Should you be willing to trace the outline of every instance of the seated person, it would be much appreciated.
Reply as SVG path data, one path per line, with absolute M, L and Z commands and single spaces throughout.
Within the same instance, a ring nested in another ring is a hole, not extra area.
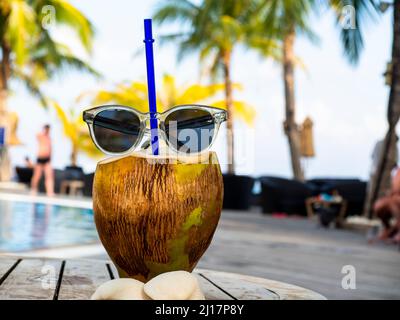
M 400 242 L 400 168 L 396 168 L 395 174 L 392 179 L 392 185 L 388 195 L 377 200 L 374 205 L 374 211 L 377 217 L 382 221 L 384 227 L 383 231 L 379 238 L 383 240 L 392 239 L 396 242 Z M 393 226 L 391 223 L 392 218 L 396 218 L 396 222 Z

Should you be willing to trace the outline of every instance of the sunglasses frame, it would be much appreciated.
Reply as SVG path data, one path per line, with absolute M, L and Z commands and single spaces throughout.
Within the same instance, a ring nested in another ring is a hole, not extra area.
M 141 112 L 132 107 L 114 104 L 106 105 L 99 106 L 83 111 L 83 121 L 86 122 L 89 128 L 90 135 L 97 148 L 107 155 L 118 156 L 125 155 L 137 150 L 139 146 L 143 143 L 143 138 L 146 136 L 150 137 L 151 133 L 151 129 L 147 128 L 147 122 L 150 121 L 151 116 L 150 112 L 144 113 Z M 106 110 L 123 110 L 134 113 L 139 118 L 140 124 L 138 137 L 133 145 L 128 150 L 121 152 L 111 152 L 104 149 L 100 146 L 95 136 L 94 129 L 94 119 L 99 113 Z M 178 150 L 169 141 L 165 129 L 165 119 L 172 113 L 181 110 L 198 110 L 207 111 L 212 117 L 215 125 L 212 139 L 210 144 L 204 149 L 199 152 L 190 153 L 191 155 L 198 154 L 208 151 L 210 149 L 214 142 L 218 133 L 221 123 L 227 120 L 227 111 L 223 109 L 206 105 L 194 104 L 187 104 L 183 105 L 177 105 L 161 113 L 155 113 L 155 117 L 158 121 L 158 132 L 167 145 L 169 149 L 178 154 L 187 154 Z

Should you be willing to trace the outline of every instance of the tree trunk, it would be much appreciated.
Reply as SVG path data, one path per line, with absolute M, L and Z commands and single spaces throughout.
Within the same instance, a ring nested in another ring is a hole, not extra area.
M 233 92 L 231 76 L 231 57 L 232 51 L 225 51 L 222 55 L 224 76 L 225 90 L 225 98 L 228 115 L 227 124 L 227 141 L 228 163 L 228 174 L 235 174 L 234 147 L 234 142 L 233 119 L 232 109 L 233 107 Z
M 8 118 L 7 102 L 8 92 L 8 80 L 10 76 L 10 52 L 9 48 L 4 41 L 1 43 L 2 59 L 0 62 L 0 127 L 3 127 L 7 132 Z M 11 178 L 11 165 L 10 158 L 6 141 L 4 141 L 4 146 L 1 147 L 0 154 L 0 181 L 9 181 Z
M 295 120 L 295 110 L 294 65 L 294 49 L 295 33 L 293 29 L 284 39 L 283 48 L 283 71 L 284 81 L 285 103 L 286 118 L 284 126 L 285 132 L 287 136 L 289 145 L 292 169 L 294 178 L 300 181 L 304 181 L 304 176 L 300 160 L 300 153 L 299 132 Z
M 73 144 L 72 146 L 71 157 L 71 166 L 75 167 L 76 165 L 77 167 L 77 159 L 78 151 L 77 147 Z
M 385 137 L 376 173 L 370 183 L 370 193 L 367 197 L 365 207 L 365 214 L 372 218 L 372 213 L 373 204 L 379 196 L 380 196 L 385 192 L 390 180 L 390 173 L 395 164 L 390 158 L 389 154 L 397 142 L 396 135 L 396 126 L 399 120 L 400 112 L 400 1 L 394 1 L 393 6 L 394 6 L 393 31 L 392 60 L 392 80 L 388 106 L 388 112 L 387 116 L 388 120 L 388 130 Z
M 6 103 L 8 91 L 8 80 L 10 76 L 10 50 L 5 42 L 0 43 L 1 47 L 2 59 L 0 62 L 0 112 L 5 113 L 7 110 Z

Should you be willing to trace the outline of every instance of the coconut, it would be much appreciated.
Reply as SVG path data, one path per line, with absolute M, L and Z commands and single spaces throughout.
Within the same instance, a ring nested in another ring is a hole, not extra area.
M 99 286 L 95 292 L 91 297 L 91 300 L 147 300 L 151 299 L 144 293 L 144 284 L 138 280 L 132 279 L 115 279 L 106 282 Z
M 191 273 L 184 271 L 176 271 L 164 273 L 152 279 L 144 285 L 144 291 L 147 296 L 154 300 L 189 300 L 195 292 L 197 292 L 198 285 L 197 280 Z
M 210 243 L 218 223 L 222 207 L 223 191 L 223 184 L 221 171 L 215 152 L 211 152 L 192 157 L 145 156 L 142 154 L 134 154 L 98 163 L 94 179 L 93 194 L 94 218 L 100 239 L 119 272 L 120 277 L 130 277 L 145 282 L 162 273 L 179 270 L 192 271 Z
M 124 278 L 111 280 L 106 282 L 99 286 L 95 292 L 91 297 L 91 300 L 170 300 L 205 300 L 204 294 L 202 292 L 197 279 L 194 275 L 185 271 L 174 271 L 170 272 L 164 273 L 155 277 L 145 284 L 135 279 Z

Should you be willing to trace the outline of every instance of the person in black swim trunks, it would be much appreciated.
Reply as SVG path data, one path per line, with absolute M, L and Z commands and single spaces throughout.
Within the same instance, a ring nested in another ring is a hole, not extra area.
M 51 158 L 49 157 L 38 157 L 37 159 L 37 163 L 43 165 L 47 164 L 46 163 L 50 162 Z
M 43 172 L 45 176 L 45 182 L 46 194 L 50 196 L 54 195 L 54 175 L 53 170 L 51 164 L 51 153 L 52 151 L 50 133 L 50 125 L 45 125 L 42 131 L 37 136 L 39 148 L 38 153 L 37 162 L 34 168 L 34 172 L 31 183 L 31 188 L 34 193 L 36 193 L 38 188 L 38 184 L 40 180 Z

